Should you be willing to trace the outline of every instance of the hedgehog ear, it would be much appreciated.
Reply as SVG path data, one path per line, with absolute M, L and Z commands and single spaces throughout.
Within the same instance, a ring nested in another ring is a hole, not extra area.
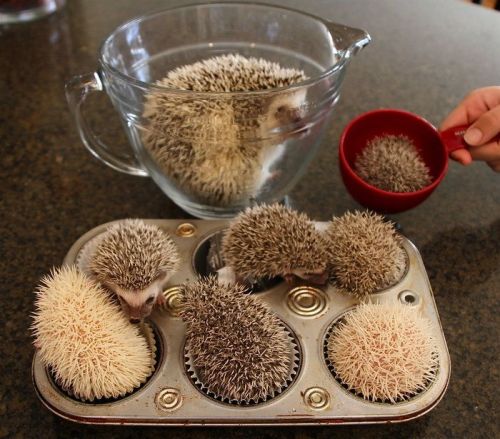
M 163 269 L 157 277 L 155 281 L 161 284 L 165 282 L 167 280 L 168 276 L 168 271 L 164 270 Z
M 117 285 L 112 282 L 108 281 L 102 281 L 101 284 L 104 288 L 110 292 L 114 293 L 114 294 L 118 295 L 117 288 L 118 290 Z

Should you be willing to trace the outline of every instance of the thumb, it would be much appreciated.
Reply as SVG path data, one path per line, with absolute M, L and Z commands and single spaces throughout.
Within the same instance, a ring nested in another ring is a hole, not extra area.
M 494 138 L 500 131 L 500 105 L 488 111 L 479 117 L 467 130 L 464 136 L 464 140 L 471 146 L 476 146 L 484 144 Z

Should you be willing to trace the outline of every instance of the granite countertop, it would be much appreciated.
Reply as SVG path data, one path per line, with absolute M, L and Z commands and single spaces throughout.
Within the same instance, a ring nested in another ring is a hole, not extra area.
M 236 437 L 280 438 L 375 437 L 499 437 L 498 417 L 499 397 L 498 347 L 500 271 L 500 176 L 480 162 L 466 168 L 452 162 L 445 181 L 422 206 L 393 217 L 420 250 L 431 281 L 452 360 L 452 379 L 444 399 L 434 410 L 417 420 L 395 425 L 268 428 L 133 428 L 78 425 L 58 418 L 45 409 L 35 395 L 31 380 L 32 347 L 29 328 L 34 296 L 33 291 L 40 278 L 54 265 L 59 265 L 72 243 L 87 230 L 107 221 L 128 217 L 157 218 L 180 218 L 188 216 L 164 196 L 151 180 L 119 174 L 93 159 L 80 142 L 65 101 L 63 84 L 73 76 L 95 70 L 99 43 L 119 22 L 167 3 L 174 5 L 182 2 L 71 0 L 61 12 L 38 21 L 18 26 L 0 27 L 0 177 L 1 221 L 0 225 L 1 329 L 0 437 L 22 438 L 126 437 Z M 473 88 L 499 83 L 500 13 L 454 0 L 406 2 L 402 1 L 281 0 L 289 5 L 341 23 L 367 29 L 375 40 L 350 66 L 339 105 L 319 154 L 291 195 L 294 205 L 320 221 L 358 206 L 345 191 L 338 171 L 337 145 L 341 129 L 357 114 L 378 107 L 400 107 L 419 114 L 436 124 Z M 105 98 L 96 97 L 88 108 L 92 123 L 114 142 L 125 141 L 119 123 Z

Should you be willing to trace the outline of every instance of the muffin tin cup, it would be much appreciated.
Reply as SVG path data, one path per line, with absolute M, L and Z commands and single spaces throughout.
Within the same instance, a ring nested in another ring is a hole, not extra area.
M 434 352 L 433 357 L 433 361 L 436 361 L 436 366 L 433 371 L 432 379 L 429 379 L 424 382 L 424 388 L 418 390 L 401 398 L 397 398 L 394 402 L 388 400 L 374 399 L 368 396 L 364 395 L 361 391 L 357 391 L 346 383 L 344 381 L 335 369 L 335 365 L 328 355 L 328 345 L 331 337 L 336 326 L 343 323 L 345 315 L 355 310 L 356 307 L 352 307 L 351 309 L 347 310 L 340 316 L 331 323 L 326 332 L 323 339 L 323 354 L 325 362 L 332 375 L 339 385 L 340 385 L 351 394 L 365 401 L 381 404 L 391 404 L 391 405 L 404 403 L 416 397 L 420 394 L 426 391 L 429 387 L 433 385 L 439 372 L 439 365 L 440 361 L 438 352 Z
M 98 235 L 90 240 L 82 247 L 77 256 L 75 260 L 75 264 L 80 271 L 88 276 L 93 279 L 95 279 L 95 277 L 90 269 L 90 260 L 103 236 L 102 235 Z
M 403 237 L 402 244 L 408 256 L 408 271 L 397 284 L 370 296 L 370 301 L 376 303 L 403 303 L 417 308 L 421 315 L 429 320 L 436 338 L 439 361 L 439 368 L 435 380 L 428 388 L 407 400 L 395 404 L 383 402 L 371 402 L 349 392 L 335 379 L 326 362 L 323 349 L 325 337 L 331 325 L 347 311 L 359 303 L 356 298 L 343 294 L 333 285 L 321 287 L 300 283 L 289 285 L 284 282 L 274 284 L 268 289 L 258 293 L 257 297 L 276 313 L 296 339 L 300 349 L 300 366 L 295 377 L 279 395 L 258 404 L 244 405 L 223 403 L 207 395 L 194 384 L 185 363 L 186 328 L 178 313 L 179 285 L 196 280 L 198 275 L 193 264 L 196 252 L 203 240 L 226 227 L 228 221 L 178 220 L 146 220 L 147 223 L 155 224 L 171 235 L 178 246 L 183 263 L 179 271 L 170 280 L 164 291 L 169 300 L 166 306 L 153 312 L 149 319 L 156 329 L 157 341 L 160 346 L 168 346 L 168 352 L 163 348 L 157 356 L 156 371 L 146 383 L 129 397 L 100 404 L 82 403 L 71 398 L 54 385 L 36 352 L 33 363 L 33 378 L 36 391 L 45 406 L 61 417 L 79 422 L 95 424 L 160 425 L 324 425 L 402 422 L 419 417 L 434 408 L 446 392 L 450 374 L 450 359 L 429 281 L 419 253 L 410 241 Z M 92 229 L 75 243 L 64 260 L 64 264 L 74 264 L 82 248 L 91 240 L 105 231 L 111 223 Z M 180 233 L 187 225 L 191 228 L 189 234 Z M 325 223 L 318 223 L 319 228 L 325 228 Z
M 383 293 L 387 290 L 393 288 L 402 283 L 403 279 L 407 276 L 409 269 L 409 258 L 408 253 L 403 245 L 403 248 L 405 260 L 405 265 L 397 279 L 386 284 L 375 290 L 370 294 L 360 296 L 353 294 L 347 289 L 339 285 L 339 284 L 334 275 L 333 275 L 327 280 L 336 290 L 342 294 L 351 295 L 361 302 L 371 302 L 373 297 L 378 294 Z
M 290 366 L 288 375 L 282 385 L 274 389 L 262 398 L 254 399 L 232 399 L 218 394 L 211 390 L 211 386 L 203 381 L 199 374 L 195 365 L 194 358 L 190 355 L 188 347 L 188 342 L 186 342 L 184 350 L 185 360 L 185 369 L 193 384 L 205 395 L 223 403 L 233 405 L 240 407 L 251 407 L 269 401 L 283 393 L 291 386 L 299 371 L 300 367 L 300 348 L 295 337 L 284 324 L 282 327 L 286 332 L 290 349 Z
M 66 388 L 59 384 L 53 373 L 49 369 L 47 372 L 48 377 L 53 383 L 55 387 L 59 389 L 69 397 L 75 400 L 83 403 L 100 404 L 118 401 L 131 395 L 145 384 L 155 372 L 156 368 L 158 350 L 153 329 L 150 323 L 144 322 L 140 324 L 140 331 L 146 341 L 151 352 L 151 360 L 149 372 L 146 377 L 131 389 L 124 390 L 118 397 L 106 397 L 87 399 L 88 398 L 83 398 L 75 394 L 70 387 Z

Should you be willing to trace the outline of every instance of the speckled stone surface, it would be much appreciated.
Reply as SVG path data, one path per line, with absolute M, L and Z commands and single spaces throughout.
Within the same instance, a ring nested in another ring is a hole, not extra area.
M 480 162 L 467 168 L 452 163 L 445 181 L 426 202 L 417 208 L 394 217 L 421 251 L 433 286 L 452 361 L 451 384 L 442 402 L 430 413 L 410 423 L 394 425 L 292 428 L 173 428 L 169 429 L 84 426 L 61 420 L 42 407 L 33 390 L 30 369 L 33 352 L 29 328 L 35 287 L 42 275 L 61 262 L 70 245 L 86 231 L 103 222 L 126 217 L 177 218 L 186 217 L 150 180 L 116 173 L 91 157 L 80 142 L 65 102 L 63 85 L 71 76 L 96 69 L 96 53 L 103 38 L 122 21 L 167 3 L 173 5 L 181 2 L 120 0 L 111 2 L 71 0 L 62 12 L 39 21 L 19 26 L 0 27 L 0 216 L 1 293 L 0 346 L 0 438 L 136 437 L 203 438 L 231 437 L 282 438 L 372 437 L 487 438 L 499 437 L 498 417 L 499 393 L 498 345 L 500 273 L 500 177 Z M 342 127 L 357 114 L 378 107 L 399 107 L 415 112 L 437 124 L 470 89 L 500 82 L 500 13 L 454 0 L 420 0 L 416 2 L 381 0 L 369 2 L 361 0 L 287 1 L 282 2 L 332 20 L 369 30 L 375 41 L 351 64 L 336 113 L 321 152 L 291 195 L 295 206 L 321 220 L 359 206 L 346 194 L 338 171 L 337 144 Z M 105 99 L 95 98 L 88 109 L 93 122 L 118 144 L 123 139 L 117 120 Z

